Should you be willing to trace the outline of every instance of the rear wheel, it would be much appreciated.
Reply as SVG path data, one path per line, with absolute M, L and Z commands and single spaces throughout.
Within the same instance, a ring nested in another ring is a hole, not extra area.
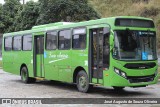
M 80 92 L 84 92 L 85 93 L 89 91 L 90 87 L 88 76 L 85 71 L 81 70 L 83 71 L 79 71 L 76 77 L 76 79 L 77 87 Z
M 29 77 L 27 68 L 26 67 L 22 67 L 21 72 L 21 78 L 22 82 L 27 83 L 31 83 L 36 81 L 36 79 L 34 78 Z

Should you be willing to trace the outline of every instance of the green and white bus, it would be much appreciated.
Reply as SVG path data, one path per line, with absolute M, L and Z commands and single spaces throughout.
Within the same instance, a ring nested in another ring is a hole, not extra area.
M 53 23 L 39 26 L 35 26 L 30 30 L 9 33 L 3 34 L 3 44 L 2 49 L 3 67 L 4 71 L 19 75 L 21 75 L 22 81 L 26 83 L 35 82 L 37 78 L 48 80 L 52 80 L 65 82 L 70 83 L 75 83 L 77 87 L 80 92 L 87 92 L 91 86 L 96 85 L 107 87 L 113 87 L 116 89 L 122 89 L 125 87 L 143 87 L 148 85 L 157 83 L 158 79 L 158 68 L 156 48 L 156 29 L 152 20 L 147 18 L 130 16 L 120 16 L 118 17 L 114 17 L 104 18 L 100 19 L 74 23 L 64 22 Z

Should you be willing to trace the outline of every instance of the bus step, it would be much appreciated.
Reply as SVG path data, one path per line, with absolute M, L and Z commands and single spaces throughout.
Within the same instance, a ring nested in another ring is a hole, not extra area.
M 102 86 L 102 84 L 93 84 L 96 86 Z
M 35 77 L 37 81 L 38 80 L 45 80 L 45 78 Z

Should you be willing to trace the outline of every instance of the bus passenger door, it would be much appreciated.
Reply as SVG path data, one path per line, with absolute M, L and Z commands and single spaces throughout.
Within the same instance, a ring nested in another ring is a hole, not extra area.
M 34 36 L 34 60 L 33 61 L 34 65 L 33 63 L 34 67 L 34 76 L 37 77 L 44 77 L 44 65 L 43 67 L 44 63 L 44 36 L 42 35 L 37 35 L 39 36 Z
M 90 67 L 91 76 L 92 80 L 90 80 L 94 83 L 103 84 L 103 70 L 107 68 L 108 70 L 109 66 L 109 28 L 105 27 L 101 27 L 103 28 L 96 28 L 90 29 L 90 53 L 91 51 L 90 58 L 90 63 L 91 69 Z

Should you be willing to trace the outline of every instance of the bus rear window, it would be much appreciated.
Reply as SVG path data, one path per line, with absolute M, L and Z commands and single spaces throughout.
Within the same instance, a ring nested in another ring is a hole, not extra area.
M 4 40 L 4 47 L 5 51 L 11 51 L 12 49 L 12 37 L 6 37 Z
M 136 27 L 149 28 L 154 28 L 155 27 L 153 21 L 149 20 L 137 19 L 131 19 L 117 18 L 115 22 L 115 26 L 121 26 L 132 27 Z

